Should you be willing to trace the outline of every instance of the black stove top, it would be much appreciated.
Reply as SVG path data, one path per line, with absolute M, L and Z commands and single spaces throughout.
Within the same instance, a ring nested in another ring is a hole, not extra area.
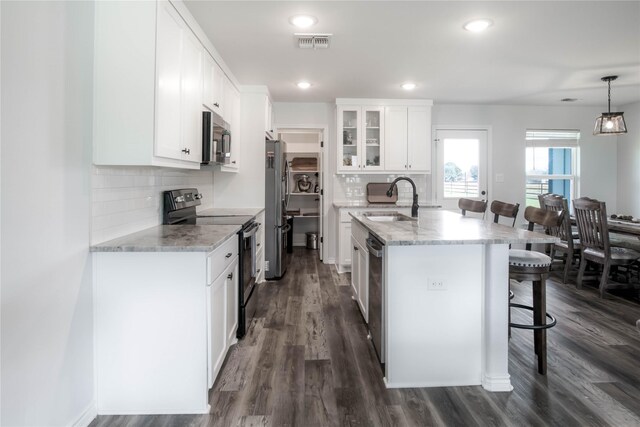
M 223 215 L 217 216 L 213 215 L 202 216 L 198 216 L 196 212 L 196 206 L 201 205 L 202 194 L 194 188 L 167 191 L 164 194 L 163 224 L 172 224 L 211 225 L 241 225 L 246 226 L 251 223 L 254 217 L 247 215 Z

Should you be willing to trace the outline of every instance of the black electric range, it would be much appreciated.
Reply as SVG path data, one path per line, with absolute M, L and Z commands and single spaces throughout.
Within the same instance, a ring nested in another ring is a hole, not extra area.
M 256 259 L 257 238 L 256 233 L 260 225 L 255 221 L 255 217 L 246 215 L 221 215 L 203 216 L 197 215 L 196 206 L 201 205 L 202 194 L 194 188 L 164 191 L 163 224 L 168 225 L 241 225 L 242 229 L 238 233 L 239 280 L 238 285 L 238 326 L 236 335 L 238 339 L 244 337 L 257 310 L 258 303 Z

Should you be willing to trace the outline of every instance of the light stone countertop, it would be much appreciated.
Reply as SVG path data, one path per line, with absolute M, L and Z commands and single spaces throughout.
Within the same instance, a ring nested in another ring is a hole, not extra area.
M 383 242 L 387 245 L 449 245 L 472 244 L 501 244 L 550 243 L 559 241 L 556 237 L 536 232 L 532 232 L 470 217 L 465 217 L 457 213 L 441 210 L 420 210 L 417 221 L 405 221 L 383 222 L 371 221 L 360 213 L 350 213 L 352 217 Z
M 203 216 L 251 216 L 255 217 L 256 216 L 265 210 L 265 208 L 210 208 L 208 209 L 198 210 L 196 215 Z
M 333 203 L 334 208 L 379 208 L 383 209 L 404 208 L 410 208 L 413 204 L 410 202 L 400 202 L 388 204 L 374 203 L 370 203 L 366 201 L 338 201 Z M 420 205 L 420 208 L 439 208 L 439 205 Z
M 92 246 L 90 252 L 210 252 L 214 250 L 230 238 L 236 235 L 242 225 L 160 225 Z

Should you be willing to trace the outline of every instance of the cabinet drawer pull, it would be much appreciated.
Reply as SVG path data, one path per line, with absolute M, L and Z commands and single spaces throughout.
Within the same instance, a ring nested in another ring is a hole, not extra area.
M 219 103 L 215 102 L 213 105 L 216 107 L 219 107 L 220 106 Z
M 233 273 L 229 273 L 231 274 L 228 274 L 227 279 L 232 280 L 233 278 Z
M 261 243 L 257 243 L 256 246 L 259 247 L 261 246 Z
M 183 149 L 182 148 L 182 152 L 188 154 L 190 154 L 190 149 L 185 149 L 187 148 Z
M 236 164 L 236 161 L 235 160 L 230 163 L 235 164 Z
M 232 253 L 227 253 L 229 254 L 226 254 L 225 258 L 230 258 L 232 255 Z
M 355 246 L 352 248 L 356 251 L 359 249 L 357 248 L 359 247 Z

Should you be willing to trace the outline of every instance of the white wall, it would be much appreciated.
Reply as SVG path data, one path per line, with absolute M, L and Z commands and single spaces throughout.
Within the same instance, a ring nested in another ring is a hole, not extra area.
M 624 112 L 626 122 L 628 130 L 628 134 L 618 136 L 617 150 L 617 198 L 618 202 L 617 213 L 632 215 L 635 217 L 640 217 L 640 102 L 620 107 L 619 110 Z M 607 211 L 611 213 L 615 212 L 607 206 Z
M 494 178 L 490 185 L 489 199 L 498 199 L 510 202 L 519 202 L 523 207 L 525 202 L 525 129 L 577 129 L 581 131 L 580 148 L 580 195 L 606 201 L 608 210 L 615 211 L 617 202 L 616 187 L 616 173 L 617 151 L 615 138 L 605 137 L 597 137 L 592 135 L 595 118 L 601 114 L 601 108 L 572 106 L 566 107 L 496 106 L 476 105 L 437 105 L 433 106 L 432 121 L 433 125 L 492 126 L 492 152 L 490 153 L 493 175 L 500 173 L 504 174 L 504 183 L 496 183 Z
M 2 411 L 0 423 L 4 426 L 52 426 L 73 425 L 87 411 L 90 421 L 93 401 L 92 307 L 91 264 L 88 250 L 90 237 L 90 178 L 92 115 L 93 2 L 16 2 L 2 1 L 1 7 L 2 164 L 2 212 L 1 333 L 2 337 L 1 364 Z

